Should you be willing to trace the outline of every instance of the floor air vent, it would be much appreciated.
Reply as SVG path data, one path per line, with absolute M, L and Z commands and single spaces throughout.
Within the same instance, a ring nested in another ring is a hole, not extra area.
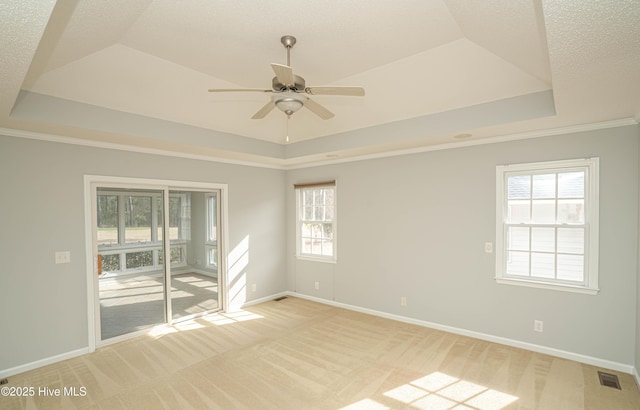
M 279 301 L 283 300 L 287 298 L 287 296 L 281 296 L 283 297 L 279 297 L 275 299 L 273 300 L 275 301 Z
M 613 374 L 606 373 L 598 371 L 599 380 L 601 385 L 614 388 L 621 390 L 621 387 L 617 376 Z
M 4 379 L 0 379 L 0 385 L 8 384 L 8 379 L 6 378 L 2 378 Z

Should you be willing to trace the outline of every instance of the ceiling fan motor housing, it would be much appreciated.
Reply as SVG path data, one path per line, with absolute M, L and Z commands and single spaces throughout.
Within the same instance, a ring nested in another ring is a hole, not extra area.
M 283 92 L 288 90 L 293 91 L 300 92 L 304 92 L 305 88 L 305 82 L 304 78 L 300 77 L 301 76 L 294 75 L 294 84 L 288 87 L 280 82 L 279 82 L 277 77 L 273 77 L 272 82 L 272 87 L 274 91 L 279 92 Z

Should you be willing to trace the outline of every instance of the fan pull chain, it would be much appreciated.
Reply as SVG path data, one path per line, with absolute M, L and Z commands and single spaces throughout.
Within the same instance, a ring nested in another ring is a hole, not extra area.
M 286 142 L 289 142 L 289 125 L 290 115 L 287 115 L 286 128 Z

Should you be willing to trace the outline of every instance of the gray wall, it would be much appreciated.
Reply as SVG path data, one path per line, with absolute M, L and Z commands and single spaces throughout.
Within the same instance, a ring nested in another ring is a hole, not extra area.
M 571 352 L 630 365 L 635 363 L 637 311 L 638 195 L 638 126 L 476 146 L 296 170 L 287 173 L 287 244 L 288 288 L 293 291 L 360 307 Z M 600 292 L 597 296 L 498 284 L 494 280 L 495 255 L 484 253 L 484 242 L 495 242 L 495 167 L 499 164 L 545 161 L 600 156 Z M 338 263 L 332 264 L 297 261 L 295 257 L 295 203 L 293 183 L 337 179 L 338 223 Z M 533 321 L 544 320 L 544 333 L 533 332 Z M 407 297 L 407 307 L 400 307 L 400 296 Z M 320 281 L 320 290 L 314 290 L 314 281 Z
M 636 334 L 635 357 L 635 361 L 634 366 L 636 370 L 636 377 L 639 377 L 637 372 L 640 372 L 640 249 L 639 247 L 637 256 L 638 258 L 638 269 L 636 303 Z M 636 133 L 639 140 L 640 140 L 640 126 L 639 126 Z M 639 224 L 640 222 L 640 207 L 639 209 Z M 640 224 L 639 226 L 639 239 L 640 237 Z M 640 164 L 639 166 L 639 173 L 640 171 Z M 640 157 L 640 151 L 639 153 L 639 159 Z M 638 381 L 640 382 L 640 378 Z M 640 239 L 639 244 L 640 246 Z
M 232 252 L 245 254 L 241 267 L 247 286 L 239 288 L 243 298 L 250 301 L 288 290 L 384 312 L 549 347 L 640 367 L 640 311 L 638 305 L 638 188 L 639 126 L 635 126 L 485 145 L 288 171 L 283 171 L 101 149 L 0 136 L 0 310 L 0 371 L 87 347 L 87 327 L 83 175 L 88 174 L 225 183 L 229 185 L 229 244 Z M 600 156 L 600 291 L 596 296 L 495 284 L 493 255 L 484 253 L 484 242 L 495 242 L 495 166 L 499 164 L 561 159 Z M 331 179 L 338 180 L 338 262 L 334 264 L 295 260 L 294 196 L 292 183 Z M 71 250 L 71 264 L 54 265 L 54 251 Z M 545 333 L 533 333 L 533 319 L 545 320 Z M 407 307 L 399 307 L 400 296 L 407 297 Z M 320 282 L 320 290 L 314 290 L 314 281 Z M 258 291 L 250 291 L 254 282 Z
M 70 145 L 0 136 L 0 310 L 0 371 L 87 347 L 87 275 L 85 271 L 84 191 L 83 176 L 87 174 L 222 183 L 229 184 L 229 243 L 231 250 L 246 238 L 250 238 L 248 264 L 241 269 L 247 283 L 256 283 L 257 291 L 242 289 L 244 299 L 252 300 L 286 290 L 284 255 L 284 172 L 282 171 Z M 71 251 L 71 264 L 54 265 L 54 252 L 64 250 Z

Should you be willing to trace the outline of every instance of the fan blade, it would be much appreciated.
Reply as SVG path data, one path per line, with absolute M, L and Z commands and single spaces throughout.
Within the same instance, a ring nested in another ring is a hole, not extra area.
M 324 120 L 330 119 L 335 115 L 327 109 L 325 107 L 310 99 L 308 99 L 304 102 L 304 106 Z
M 275 63 L 272 63 L 271 66 L 279 82 L 286 86 L 293 86 L 295 83 L 294 75 L 291 67 Z
M 259 92 L 273 92 L 273 90 L 263 89 L 209 89 L 208 92 Z
M 319 87 L 305 87 L 305 93 L 313 95 L 333 95 L 356 96 L 364 96 L 365 92 L 364 88 L 360 87 L 352 87 L 344 86 L 346 87 L 336 86 L 323 86 Z
M 275 108 L 275 104 L 274 101 L 269 101 L 268 103 L 264 105 L 261 109 L 252 116 L 251 119 L 261 119 L 265 117 L 269 112 Z

